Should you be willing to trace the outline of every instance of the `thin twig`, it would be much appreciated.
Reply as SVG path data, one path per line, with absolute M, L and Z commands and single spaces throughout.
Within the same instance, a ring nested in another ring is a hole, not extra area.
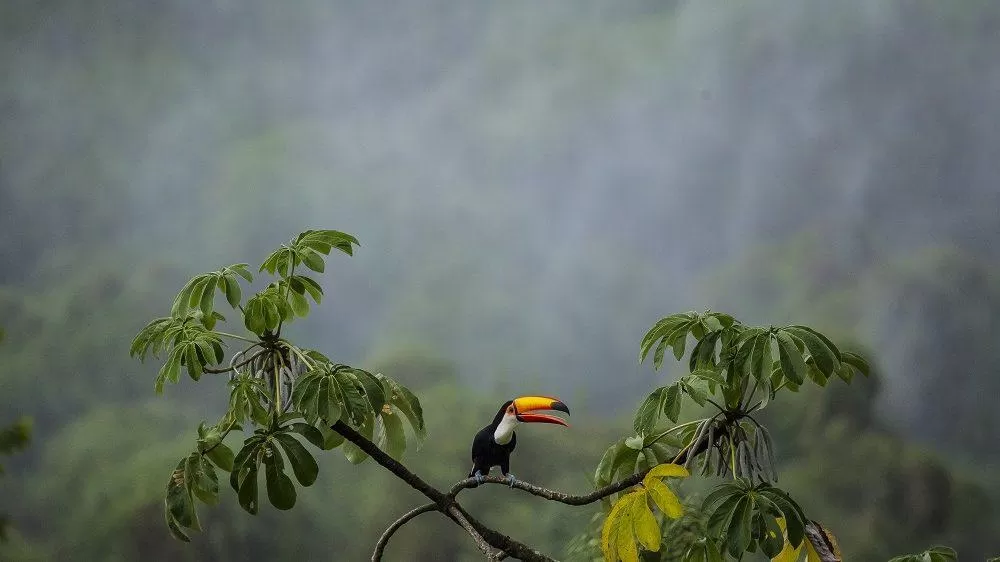
M 266 352 L 266 350 L 261 350 L 249 358 L 242 362 L 238 364 L 225 369 L 214 369 L 206 367 L 202 368 L 204 372 L 215 374 L 220 374 L 235 371 L 245 366 L 253 361 L 258 357 Z
M 436 503 L 430 503 L 416 508 L 408 512 L 392 523 L 383 533 L 376 544 L 375 549 L 371 558 L 372 562 L 379 562 L 381 559 L 388 542 L 392 535 L 402 526 L 414 518 L 424 513 L 431 511 L 437 511 L 438 507 Z
M 255 340 L 241 336 L 224 332 L 219 331 L 217 330 L 213 330 L 215 334 L 232 338 L 236 339 L 250 343 L 259 343 L 258 340 Z

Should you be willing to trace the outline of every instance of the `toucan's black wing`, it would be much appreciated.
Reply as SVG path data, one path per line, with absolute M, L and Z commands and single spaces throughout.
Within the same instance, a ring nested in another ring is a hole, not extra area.
M 471 452 L 471 456 L 473 463 L 473 467 L 468 476 L 473 477 L 478 470 L 484 474 L 488 473 L 491 465 L 492 450 L 496 445 L 493 439 L 493 429 L 490 425 L 481 429 L 476 435 L 473 442 Z

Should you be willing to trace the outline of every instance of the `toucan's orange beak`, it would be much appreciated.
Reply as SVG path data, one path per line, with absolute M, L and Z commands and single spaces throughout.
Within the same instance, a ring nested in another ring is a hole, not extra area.
M 535 423 L 548 423 L 569 426 L 564 420 L 556 416 L 544 414 L 537 414 L 525 413 L 540 410 L 556 410 L 565 412 L 569 415 L 569 409 L 563 402 L 556 398 L 537 396 L 524 396 L 515 399 L 513 402 L 518 420 L 522 422 Z

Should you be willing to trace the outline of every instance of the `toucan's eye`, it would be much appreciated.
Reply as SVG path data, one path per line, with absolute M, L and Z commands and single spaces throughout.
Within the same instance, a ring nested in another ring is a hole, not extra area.
M 508 407 L 507 412 L 508 414 L 512 414 L 514 413 L 514 409 L 511 405 L 510 407 Z

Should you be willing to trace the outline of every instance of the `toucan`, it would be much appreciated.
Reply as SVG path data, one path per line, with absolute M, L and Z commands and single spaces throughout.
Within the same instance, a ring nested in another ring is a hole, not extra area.
M 563 419 L 552 415 L 526 413 L 539 410 L 557 410 L 569 414 L 569 408 L 557 398 L 538 396 L 523 396 L 505 402 L 499 410 L 491 423 L 480 430 L 474 438 L 471 453 L 473 465 L 468 477 L 476 477 L 477 483 L 482 484 L 482 477 L 490 472 L 492 466 L 499 466 L 502 474 L 508 477 L 512 488 L 517 480 L 509 470 L 510 456 L 516 445 L 516 435 L 514 430 L 518 423 L 548 423 L 569 426 Z

